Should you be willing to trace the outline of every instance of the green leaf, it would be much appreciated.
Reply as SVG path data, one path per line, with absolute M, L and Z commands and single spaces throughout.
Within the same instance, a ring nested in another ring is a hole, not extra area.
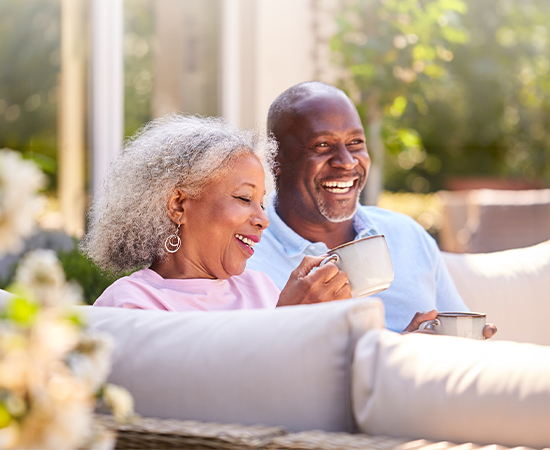
M 403 96 L 400 96 L 396 97 L 393 103 L 390 108 L 390 112 L 392 116 L 397 117 L 401 117 L 404 112 L 407 105 L 407 99 Z
M 358 76 L 363 76 L 369 78 L 374 76 L 375 72 L 375 66 L 367 63 L 368 64 L 355 65 L 350 67 L 351 72 L 355 75 Z
M 44 154 L 36 153 L 25 152 L 23 155 L 24 158 L 32 161 L 38 166 L 39 166 L 41 170 L 48 174 L 55 174 L 57 171 L 57 162 L 52 158 Z
M 447 41 L 459 44 L 463 44 L 468 42 L 469 38 L 468 33 L 464 31 L 448 27 L 442 27 L 441 31 L 443 36 Z
M 419 44 L 420 45 L 416 45 L 413 49 L 413 58 L 416 60 L 432 60 L 435 58 L 436 52 L 434 48 L 430 46 L 427 46 Z
M 464 1 L 460 0 L 439 0 L 439 3 L 442 8 L 447 10 L 451 10 L 464 14 L 468 11 L 468 7 L 466 3 Z
M 40 308 L 40 305 L 33 299 L 28 291 L 21 285 L 13 284 L 7 290 L 14 295 L 8 300 L 4 314 L 10 320 L 21 325 L 27 326 L 33 323 Z
M 403 144 L 407 147 L 412 147 L 421 146 L 422 142 L 415 130 L 409 129 L 399 129 L 397 133 L 399 138 Z
M 429 65 L 424 68 L 424 73 L 426 74 L 430 77 L 435 79 L 439 78 L 444 75 L 444 70 L 442 67 L 435 65 Z
M 12 417 L 7 408 L 5 404 L 0 402 L 0 429 L 7 427 L 10 423 L 12 419 Z

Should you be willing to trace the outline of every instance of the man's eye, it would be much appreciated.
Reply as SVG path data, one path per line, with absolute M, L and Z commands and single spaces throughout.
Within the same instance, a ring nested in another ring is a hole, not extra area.
M 328 147 L 329 145 L 328 143 L 324 142 L 318 144 L 315 146 L 320 147 Z
M 265 211 L 265 207 L 264 204 L 260 204 L 261 209 L 264 211 Z
M 352 141 L 351 141 L 349 145 L 356 145 L 363 144 L 364 142 L 364 141 L 360 139 L 356 139 Z

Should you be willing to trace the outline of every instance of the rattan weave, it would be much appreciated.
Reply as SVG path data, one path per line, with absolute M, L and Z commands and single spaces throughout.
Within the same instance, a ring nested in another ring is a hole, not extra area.
M 98 415 L 97 419 L 100 423 L 108 428 L 116 431 L 116 449 L 214 449 L 218 450 L 253 449 L 261 449 L 272 438 L 283 435 L 287 433 L 282 427 L 249 426 L 226 424 L 209 423 L 193 421 L 164 420 L 152 418 L 139 418 L 127 424 L 117 424 L 111 416 Z
M 116 449 L 146 449 L 223 450 L 423 450 L 508 450 L 510 448 L 498 445 L 482 446 L 470 443 L 457 445 L 449 442 L 432 442 L 425 440 L 414 440 L 356 434 L 315 431 L 291 433 L 280 427 L 249 426 L 230 424 L 222 424 L 193 421 L 164 420 L 152 418 L 139 418 L 128 424 L 117 423 L 111 416 L 97 414 L 97 422 L 116 432 Z M 529 450 L 524 446 L 521 450 Z

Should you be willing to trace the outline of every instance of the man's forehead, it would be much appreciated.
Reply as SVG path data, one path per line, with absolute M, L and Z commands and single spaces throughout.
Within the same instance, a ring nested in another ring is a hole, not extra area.
M 342 95 L 321 95 L 313 97 L 305 98 L 295 103 L 290 113 L 287 117 L 286 124 L 288 128 L 296 130 L 300 129 L 304 131 L 307 130 L 311 135 L 322 134 L 332 134 L 339 132 L 343 129 L 350 131 L 354 130 L 363 132 L 362 125 L 356 109 L 352 102 L 346 97 Z
M 336 91 L 315 91 L 294 100 L 291 104 L 289 110 L 291 113 L 298 114 L 307 114 L 316 111 L 324 111 L 327 104 L 332 104 L 330 105 L 338 104 L 353 110 L 355 111 L 355 107 L 349 98 L 344 93 Z

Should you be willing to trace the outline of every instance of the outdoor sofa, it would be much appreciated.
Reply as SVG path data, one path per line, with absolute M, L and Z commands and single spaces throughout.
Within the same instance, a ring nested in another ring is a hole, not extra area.
M 550 312 L 550 241 L 536 246 L 490 254 L 444 254 L 445 261 L 464 299 L 472 310 L 487 312 L 489 321 L 496 323 L 500 330 L 493 340 L 484 341 L 418 334 L 401 335 L 384 329 L 383 304 L 375 298 L 334 302 L 326 304 L 248 311 L 175 313 L 86 307 L 92 328 L 112 334 L 116 347 L 110 381 L 128 388 L 134 397 L 137 412 L 144 418 L 133 423 L 118 426 L 107 415 L 98 418 L 118 431 L 117 448 L 185 448 L 344 449 L 363 448 L 412 450 L 419 448 L 442 449 L 465 443 L 464 450 L 491 444 L 537 448 L 550 447 L 550 328 L 547 323 Z

